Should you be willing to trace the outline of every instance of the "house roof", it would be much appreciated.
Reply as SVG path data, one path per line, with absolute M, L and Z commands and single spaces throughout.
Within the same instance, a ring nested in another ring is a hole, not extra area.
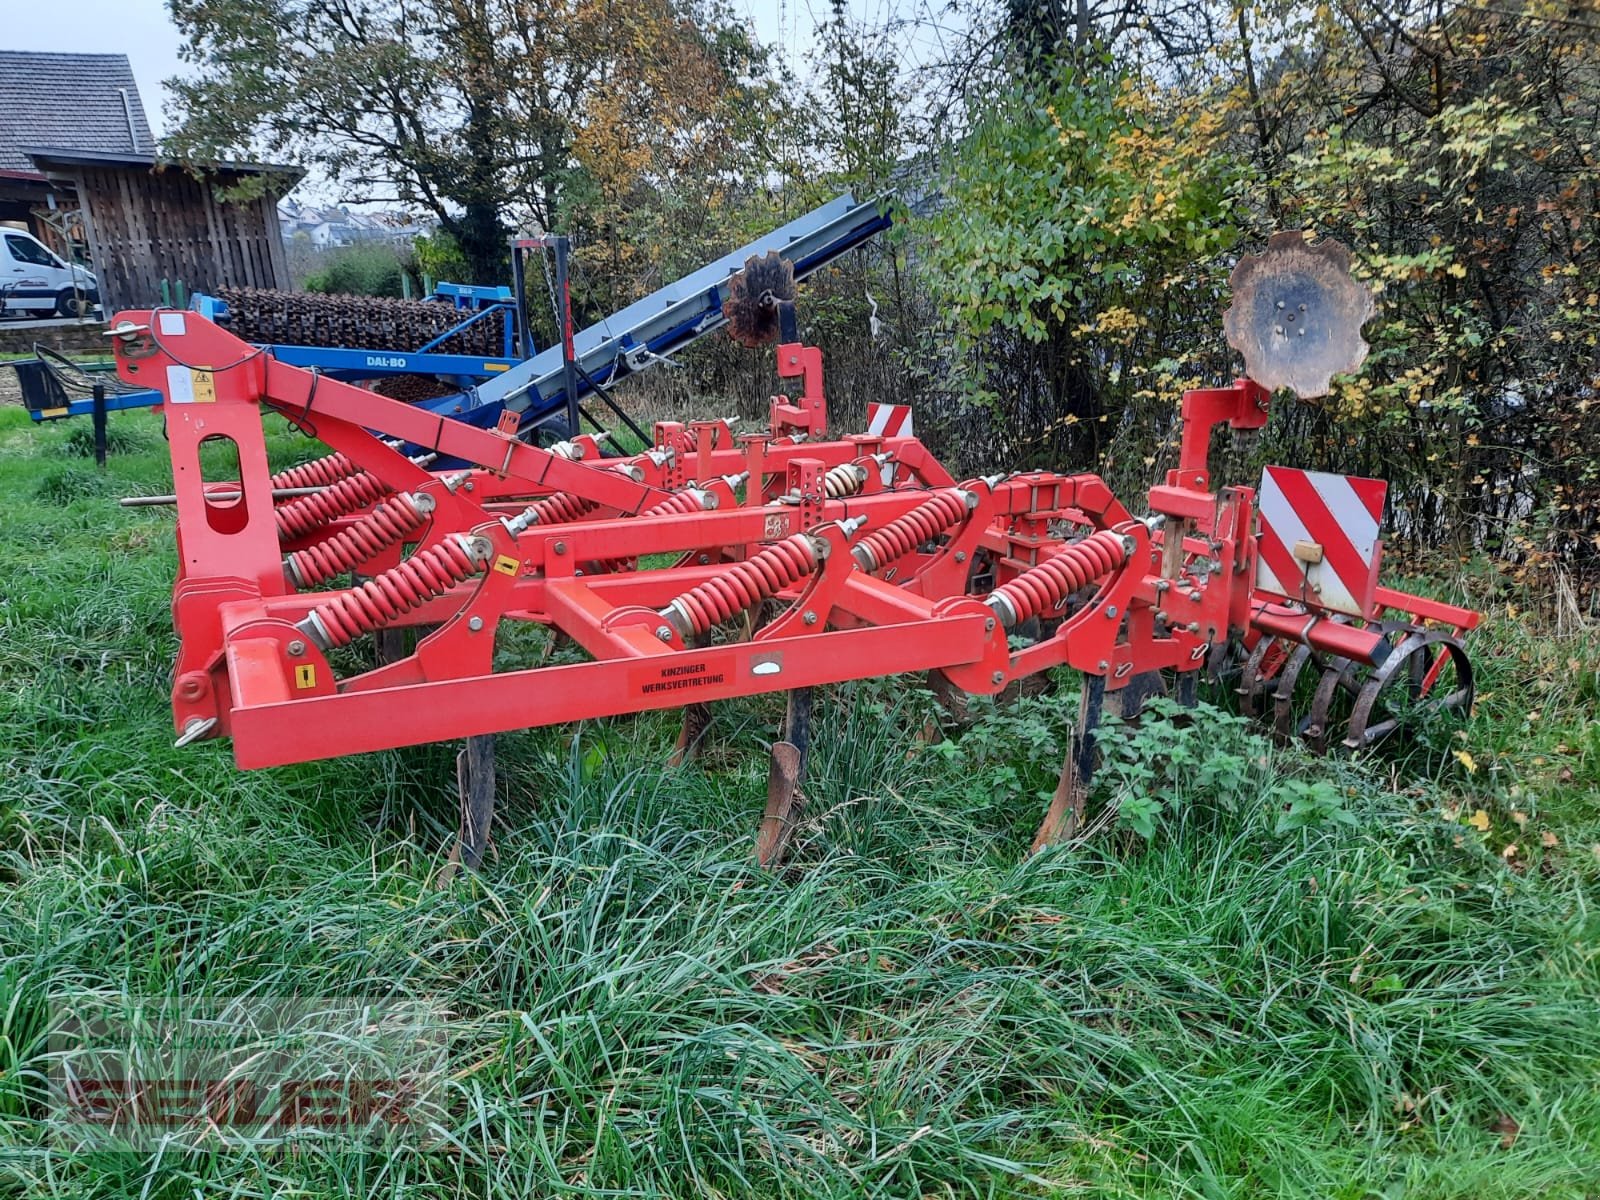
M 85 151 L 70 148 L 29 146 L 22 147 L 22 153 L 36 168 L 48 171 L 65 167 L 119 167 L 164 170 L 170 167 L 188 169 L 188 165 L 175 160 L 163 159 L 151 153 L 138 154 L 125 152 Z M 241 174 L 273 174 L 291 177 L 286 187 L 298 181 L 305 173 L 302 168 L 290 165 L 240 161 L 214 161 L 197 164 L 199 171 Z
M 79 151 L 121 154 L 153 154 L 156 147 L 126 55 L 0 51 L 0 170 L 29 171 L 35 168 L 22 147 L 35 146 L 61 147 Z

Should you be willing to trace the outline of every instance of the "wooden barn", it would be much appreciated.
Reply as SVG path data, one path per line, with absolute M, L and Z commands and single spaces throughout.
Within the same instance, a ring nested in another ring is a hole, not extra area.
M 233 285 L 287 289 L 289 280 L 275 203 L 301 176 L 297 169 L 262 164 L 220 163 L 199 170 L 160 160 L 126 56 L 0 51 L 0 220 L 24 226 L 63 255 L 86 259 L 99 278 L 104 312 L 160 302 L 163 282 L 171 289 L 181 283 L 189 293 Z M 219 199 L 237 188 L 250 199 Z

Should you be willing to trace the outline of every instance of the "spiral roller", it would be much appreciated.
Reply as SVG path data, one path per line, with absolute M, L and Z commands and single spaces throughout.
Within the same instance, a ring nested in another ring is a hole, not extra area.
M 910 553 L 964 520 L 978 500 L 975 494 L 957 489 L 936 492 L 928 501 L 861 539 L 852 549 L 853 558 L 864 571 L 873 572 Z
M 749 609 L 811 573 L 819 562 L 817 542 L 807 534 L 794 534 L 746 560 L 729 565 L 725 573 L 675 597 L 660 612 L 686 640 L 704 633 L 738 613 Z
M 431 496 L 399 493 L 377 504 L 366 517 L 328 540 L 312 547 L 289 554 L 284 561 L 286 577 L 297 588 L 312 587 L 367 561 L 383 550 L 400 542 L 422 527 L 435 504 Z
M 359 635 L 387 625 L 482 570 L 491 550 L 488 540 L 457 533 L 419 553 L 395 567 L 313 609 L 296 627 L 325 651 L 347 644 Z
M 1035 616 L 1058 607 L 1072 592 L 1109 574 L 1127 560 L 1132 547 L 1122 534 L 1102 529 L 1075 543 L 1068 544 L 1057 553 L 990 593 L 985 602 L 995 610 L 1004 628 L 1011 629 Z

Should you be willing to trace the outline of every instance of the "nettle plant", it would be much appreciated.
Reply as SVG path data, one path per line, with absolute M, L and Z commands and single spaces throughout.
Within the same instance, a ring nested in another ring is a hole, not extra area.
M 1100 763 L 1095 773 L 1094 801 L 1114 816 L 1115 824 L 1144 840 L 1153 839 L 1176 815 L 1192 810 L 1229 815 L 1266 815 L 1276 835 L 1356 820 L 1346 807 L 1346 791 L 1336 779 L 1303 780 L 1285 774 L 1293 760 L 1252 729 L 1247 719 L 1203 701 L 1191 709 L 1161 697 L 1148 700 L 1136 720 L 1105 716 L 1098 737 Z M 1070 744 L 1077 698 L 1058 694 L 1022 698 L 1004 704 L 988 698 L 973 698 L 968 715 L 976 720 L 957 741 L 947 740 L 934 747 L 941 756 L 960 765 L 968 782 L 968 799 L 975 804 L 1048 802 L 1057 783 L 1057 768 Z
M 1107 716 L 1099 740 L 1102 761 L 1096 775 L 1097 792 L 1116 809 L 1118 824 L 1145 839 L 1154 838 L 1167 816 L 1199 806 L 1230 814 L 1259 810 L 1274 814 L 1274 830 L 1278 835 L 1332 823 L 1354 823 L 1354 816 L 1346 809 L 1344 789 L 1326 777 L 1310 781 L 1282 777 L 1282 757 L 1268 739 L 1253 731 L 1246 718 L 1202 702 L 1189 709 L 1168 698 L 1159 697 L 1147 701 L 1137 720 Z

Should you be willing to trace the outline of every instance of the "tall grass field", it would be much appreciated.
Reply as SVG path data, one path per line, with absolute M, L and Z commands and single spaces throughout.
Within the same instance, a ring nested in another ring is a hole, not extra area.
M 1481 696 L 1473 717 L 1355 763 L 1272 745 L 1214 695 L 1193 714 L 1165 708 L 1109 735 L 1089 835 L 1031 858 L 1024 855 L 1056 776 L 1077 691 L 1071 679 L 1009 707 L 980 704 L 972 727 L 934 732 L 940 713 L 914 679 L 820 690 L 806 812 L 789 866 L 769 874 L 751 860 L 778 698 L 720 705 L 711 748 L 696 765 L 666 769 L 677 720 L 665 713 L 503 736 L 496 849 L 480 874 L 438 881 L 455 829 L 452 745 L 244 773 L 223 740 L 172 747 L 171 512 L 118 508 L 116 497 L 170 486 L 159 420 L 147 413 L 114 414 L 110 466 L 94 468 L 85 422 L 40 428 L 9 407 L 0 424 L 0 1192 L 9 1197 L 943 1197 L 1600 1197 L 1600 636 L 1527 587 L 1446 560 L 1451 576 L 1409 582 L 1489 612 L 1473 643 Z M 200 1007 L 239 998 L 349 997 L 425 1003 L 440 1014 L 445 1098 L 431 1127 L 389 1144 L 325 1131 L 255 1139 L 152 1139 L 121 1150 L 86 1142 L 49 1097 L 52 1016 L 63 997 L 87 992 Z M 271 440 L 281 466 L 317 451 L 282 429 Z

